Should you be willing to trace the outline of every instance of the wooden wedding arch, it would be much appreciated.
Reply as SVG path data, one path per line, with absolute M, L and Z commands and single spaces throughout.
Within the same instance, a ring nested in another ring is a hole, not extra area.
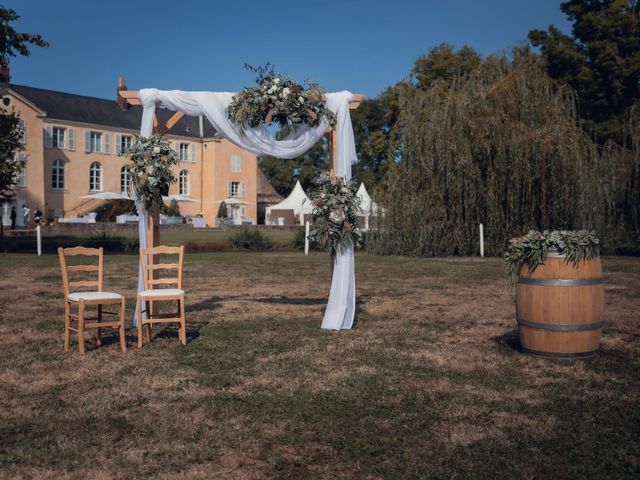
M 146 227 L 147 233 L 147 247 L 159 246 L 159 209 L 155 208 L 153 214 L 148 214 Z M 141 105 L 139 91 L 128 90 L 122 78 L 120 77 L 118 87 L 118 96 L 117 100 L 119 105 L 124 108 L 130 105 Z M 154 129 L 158 132 L 163 133 L 168 133 L 180 120 L 186 113 L 177 111 L 168 119 L 164 125 L 160 125 L 156 110 L 154 114 Z M 336 132 L 333 127 L 327 131 L 325 135 L 328 140 L 331 163 L 331 176 L 335 175 L 336 167 Z M 357 109 L 360 105 L 364 98 L 364 94 L 353 94 L 354 99 L 350 103 L 350 109 Z

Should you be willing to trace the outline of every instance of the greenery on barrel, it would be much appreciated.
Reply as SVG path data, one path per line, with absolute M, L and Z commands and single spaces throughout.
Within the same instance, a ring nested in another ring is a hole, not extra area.
M 332 177 L 324 171 L 314 181 L 315 187 L 310 193 L 310 197 L 314 205 L 309 240 L 323 250 L 328 250 L 333 257 L 350 243 L 355 246 L 360 242 L 360 236 L 357 221 L 357 215 L 361 199 L 357 195 L 358 184 L 353 181 L 346 181 L 340 177 Z
M 566 256 L 566 261 L 576 266 L 581 261 L 599 256 L 600 241 L 596 236 L 595 232 L 586 230 L 567 231 L 563 230 L 555 230 L 550 232 L 546 230 L 542 232 L 531 230 L 526 235 L 511 239 L 505 258 L 508 273 L 512 286 L 516 285 L 519 268 L 525 263 L 531 273 L 547 258 L 550 251 Z

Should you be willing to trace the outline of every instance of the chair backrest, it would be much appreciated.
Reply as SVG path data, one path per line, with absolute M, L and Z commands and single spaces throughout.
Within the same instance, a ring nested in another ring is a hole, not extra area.
M 182 274 L 184 250 L 184 246 L 175 247 L 165 246 L 157 246 L 159 247 L 140 248 L 140 257 L 143 276 L 144 290 L 152 290 L 157 285 L 176 285 L 176 288 L 182 289 Z M 166 263 L 161 263 L 158 258 L 153 258 L 160 255 L 178 255 L 178 262 Z M 175 276 L 165 276 L 161 278 L 156 278 L 155 272 L 162 271 L 168 271 L 175 270 Z
M 75 287 L 94 287 L 96 291 L 102 291 L 103 263 L 103 248 L 94 248 L 78 247 L 66 248 L 58 247 L 58 253 L 61 267 L 64 293 L 66 299 L 71 292 L 69 291 Z M 67 265 L 66 258 L 74 256 L 97 257 L 98 261 L 97 264 L 81 264 Z M 71 281 L 69 277 L 74 272 L 97 272 L 97 280 L 81 280 Z

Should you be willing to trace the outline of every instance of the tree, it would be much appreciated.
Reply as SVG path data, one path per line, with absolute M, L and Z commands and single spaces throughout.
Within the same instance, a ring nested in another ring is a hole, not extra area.
M 20 137 L 22 133 L 19 127 L 19 120 L 17 114 L 1 109 L 0 114 L 0 200 L 6 200 L 13 197 L 12 188 L 16 181 L 16 177 L 22 167 L 13 154 L 20 144 Z M 8 65 L 9 57 L 20 55 L 27 56 L 31 54 L 28 45 L 32 44 L 46 48 L 49 44 L 39 36 L 26 33 L 19 33 L 11 26 L 11 22 L 16 21 L 19 17 L 14 10 L 5 8 L 0 5 L 0 67 Z M 2 236 L 1 223 L 0 221 L 0 237 Z M 7 78 L 0 78 L 0 81 L 7 81 Z
M 468 46 L 464 46 L 456 52 L 453 46 L 445 43 L 431 49 L 428 54 L 418 57 L 415 62 L 411 74 L 415 84 L 419 88 L 423 90 L 427 90 L 433 87 L 437 83 L 442 82 L 446 82 L 459 77 L 468 78 L 469 74 L 477 68 L 482 62 L 481 56 L 472 48 Z
M 13 154 L 20 144 L 20 139 L 22 132 L 19 126 L 19 119 L 15 113 L 0 110 L 0 201 L 10 200 L 14 196 L 13 187 L 16 183 L 17 177 L 23 165 Z M 2 223 L 0 220 L 0 239 L 3 238 L 3 230 Z
M 20 18 L 14 10 L 6 8 L 0 5 L 0 65 L 8 65 L 10 57 L 15 57 L 19 55 L 26 56 L 30 56 L 29 44 L 47 48 L 49 45 L 40 35 L 36 35 L 25 33 L 19 33 L 12 27 L 11 23 L 16 21 Z
M 529 32 L 529 39 L 534 47 L 540 47 L 550 77 L 566 82 L 578 92 L 578 112 L 586 128 L 598 143 L 603 144 L 608 140 L 613 140 L 621 145 L 630 146 L 630 140 L 625 133 L 630 107 L 640 99 L 640 3 L 636 0 L 572 0 L 561 3 L 561 9 L 573 24 L 572 37 L 564 34 L 552 25 L 547 31 L 533 30 Z
M 482 62 L 481 55 L 466 45 L 456 52 L 453 46 L 446 44 L 441 44 L 415 60 L 414 66 L 408 79 L 384 90 L 382 94 L 375 98 L 363 101 L 359 108 L 352 112 L 352 118 L 358 161 L 354 166 L 354 178 L 365 183 L 368 187 L 373 189 L 382 182 L 389 168 L 398 158 L 397 146 L 394 140 L 394 128 L 400 113 L 402 99 L 407 98 L 407 92 L 414 88 L 426 91 L 435 87 L 444 88 L 454 79 L 467 78 Z
M 301 156 L 293 159 L 282 159 L 270 156 L 262 156 L 258 158 L 259 165 L 275 189 L 280 195 L 287 196 L 291 191 L 296 180 L 299 180 L 302 186 L 305 190 L 312 186 L 315 176 L 321 171 L 325 171 L 330 168 L 328 146 L 326 139 L 321 139 L 314 146 Z
M 485 249 L 489 254 L 501 255 L 509 237 L 524 233 L 530 228 L 595 229 L 608 249 L 638 243 L 638 166 L 620 153 L 620 148 L 599 149 L 577 122 L 574 90 L 548 76 L 542 59 L 528 49 L 514 49 L 511 55 L 490 56 L 467 79 L 451 82 L 450 88 L 408 89 L 400 100 L 402 108 L 394 129 L 398 139 L 400 161 L 391 164 L 378 198 L 386 210 L 379 227 L 367 236 L 367 249 L 375 253 L 421 255 L 477 255 L 478 242 L 477 231 L 479 222 L 485 224 Z

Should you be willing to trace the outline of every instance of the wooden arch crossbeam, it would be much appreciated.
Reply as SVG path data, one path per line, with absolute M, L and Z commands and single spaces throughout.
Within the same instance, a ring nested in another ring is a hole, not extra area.
M 159 131 L 165 133 L 171 130 L 180 120 L 184 116 L 184 112 L 176 111 L 168 120 L 164 125 L 160 126 L 157 113 L 154 114 L 154 128 Z M 141 105 L 139 91 L 132 91 L 124 89 L 118 89 L 118 102 L 130 105 Z M 354 94 L 354 100 L 350 102 L 350 109 L 357 109 L 360 105 L 364 98 L 364 94 Z
M 123 80 L 122 79 L 118 89 L 118 103 L 122 105 L 141 105 L 139 91 L 127 90 Z M 160 125 L 157 113 L 154 113 L 154 128 L 161 133 L 166 133 L 172 129 L 182 118 L 185 114 L 180 111 L 176 111 L 167 121 L 164 125 Z M 335 129 L 331 128 L 325 135 L 329 143 L 329 150 L 331 157 L 331 174 L 335 175 L 336 146 L 335 133 Z M 350 109 L 358 109 L 364 98 L 364 94 L 354 94 L 354 98 L 349 105 Z

